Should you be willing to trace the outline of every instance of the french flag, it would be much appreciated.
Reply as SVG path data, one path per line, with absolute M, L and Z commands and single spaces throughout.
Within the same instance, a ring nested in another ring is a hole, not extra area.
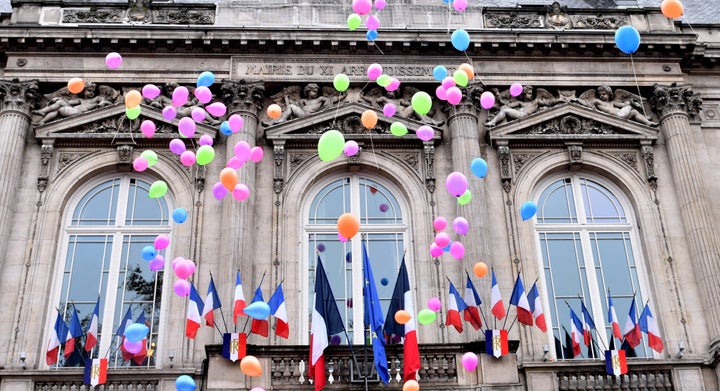
M 324 359 L 324 350 L 329 344 L 328 340 L 329 336 L 339 334 L 346 330 L 344 325 L 324 269 L 319 256 L 316 265 L 315 288 L 313 303 L 313 311 L 311 321 L 310 352 L 310 367 L 308 373 L 308 377 L 314 381 L 314 387 L 315 391 L 319 391 L 323 389 L 326 383 Z
M 52 331 L 50 335 L 48 346 L 46 354 L 46 364 L 51 365 L 58 363 L 59 350 L 62 343 L 62 339 L 61 338 L 67 334 L 67 327 L 62 317 L 58 311 L 54 326 Z
M 581 354 L 581 338 L 583 327 L 582 323 L 570 307 L 571 325 L 571 332 L 572 344 L 573 356 L 576 357 Z
M 664 347 L 662 339 L 660 336 L 659 329 L 657 323 L 652 314 L 648 305 L 646 304 L 643 311 L 640 316 L 639 322 L 639 326 L 641 330 L 647 334 L 648 338 L 648 345 L 654 350 L 659 353 L 663 352 Z
M 86 339 L 85 345 L 84 347 L 85 351 L 90 352 L 97 344 L 98 339 L 99 307 L 99 298 L 95 306 L 91 320 L 86 333 L 87 334 Z
M 246 305 L 242 284 L 240 271 L 238 271 L 236 277 L 236 281 L 234 293 L 233 321 L 237 326 L 238 317 L 245 315 L 243 311 Z
M 185 334 L 187 338 L 192 339 L 196 337 L 197 332 L 201 326 L 202 318 L 201 319 L 200 309 L 205 307 L 204 306 L 203 302 L 196 288 L 192 283 L 189 297 L 186 324 Z
M 626 356 L 625 350 L 605 350 L 605 356 L 606 372 L 611 375 L 618 376 L 618 377 L 628 372 Z
M 465 293 L 464 298 L 467 307 L 463 313 L 464 320 L 470 322 L 471 326 L 476 330 L 478 330 L 482 327 L 482 323 L 479 311 L 479 307 L 482 303 L 469 275 L 466 270 L 466 276 L 467 276 Z
M 592 330 L 596 328 L 593 320 L 588 310 L 582 301 L 581 302 L 583 318 L 583 331 L 584 341 L 585 345 L 589 347 L 591 343 L 592 339 Z
M 85 364 L 84 375 L 84 384 L 95 386 L 105 384 L 108 370 L 108 358 L 97 358 L 95 359 L 90 359 L 86 360 Z
M 449 281 L 450 285 L 448 299 L 448 311 L 447 315 L 446 324 L 448 326 L 452 325 L 459 333 L 463 333 L 463 327 L 462 322 L 460 316 L 460 312 L 464 312 L 467 308 L 466 304 L 455 287 L 451 281 Z
M 212 275 L 211 275 L 206 297 L 203 308 L 202 315 L 205 318 L 207 326 L 214 327 L 214 317 L 213 313 L 214 309 L 220 308 L 222 305 L 215 287 Z
M 289 334 L 288 315 L 281 282 L 278 286 L 268 302 L 271 314 L 276 317 L 276 327 L 275 332 L 277 336 L 288 340 Z
M 619 321 L 616 312 L 611 296 L 608 291 L 608 320 L 611 325 L 614 337 L 622 341 L 622 333 L 619 325 Z
M 527 296 L 530 307 L 536 326 L 543 332 L 547 332 L 546 322 L 544 317 L 544 313 L 541 302 L 538 289 L 536 283 L 535 283 L 529 291 Z
M 253 317 L 251 324 L 251 333 L 264 337 L 268 337 L 269 333 L 269 323 L 268 319 L 254 319 Z M 261 286 L 258 286 L 256 289 L 251 303 L 259 302 L 264 301 Z
M 500 293 L 499 287 L 497 283 L 496 277 L 493 268 L 492 273 L 491 301 L 491 311 L 494 316 L 499 320 L 504 318 L 506 314 L 505 309 Z
M 83 331 L 78 317 L 77 312 L 74 306 L 72 306 L 72 314 L 70 326 L 67 331 L 67 333 L 64 350 L 64 356 L 67 360 L 75 350 L 75 346 L 77 339 L 83 335 Z
M 134 355 L 126 350 L 123 343 L 125 339 L 124 335 L 126 327 L 133 323 L 132 318 L 132 313 L 131 306 L 129 306 L 117 330 L 116 335 L 119 335 L 121 337 L 120 342 L 120 349 L 122 353 L 122 356 L 125 361 L 129 361 Z
M 641 336 L 641 331 L 636 319 L 636 307 L 635 298 L 633 297 L 627 319 L 623 330 L 625 339 L 628 344 L 631 348 L 634 348 L 640 344 L 642 335 Z
M 411 314 L 415 314 L 412 292 L 410 286 L 409 279 L 404 258 L 403 257 L 387 315 L 384 324 L 384 333 L 387 337 L 398 336 L 403 338 L 403 377 L 404 381 L 411 380 L 417 380 L 417 372 L 421 367 L 415 319 L 411 318 L 408 322 L 402 325 L 395 320 L 394 315 L 398 310 L 404 310 Z
M 222 356 L 227 359 L 234 362 L 243 359 L 246 355 L 246 341 L 247 335 L 244 333 L 223 333 L 223 341 Z
M 518 321 L 522 324 L 532 326 L 533 324 L 533 316 L 528 299 L 525 293 L 523 284 L 520 275 L 518 275 L 511 295 L 509 303 L 517 307 L 517 315 Z
M 498 358 L 505 355 L 509 353 L 508 336 L 508 330 L 485 330 L 485 341 L 486 353 L 495 357 Z

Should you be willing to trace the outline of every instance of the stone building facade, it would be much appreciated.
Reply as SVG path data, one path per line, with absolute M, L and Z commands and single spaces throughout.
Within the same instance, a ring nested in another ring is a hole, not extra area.
M 420 383 L 422 390 L 718 390 L 720 329 L 720 241 L 715 221 L 720 218 L 719 125 L 718 23 L 686 3 L 686 20 L 670 21 L 652 4 L 506 4 L 470 5 L 463 13 L 429 0 L 391 4 L 377 13 L 383 22 L 375 42 L 344 26 L 351 4 L 302 2 L 84 2 L 17 0 L 0 13 L 0 128 L 5 136 L 0 146 L 0 327 L 0 391 L 84 389 L 78 358 L 71 356 L 49 366 L 44 358 L 58 311 L 69 321 L 75 309 L 85 327 L 98 300 L 101 338 L 91 355 L 111 358 L 107 389 L 172 390 L 179 375 L 191 375 L 201 389 L 314 389 L 308 379 L 308 346 L 314 273 L 318 256 L 325 264 L 348 333 L 326 351 L 328 389 L 402 389 L 402 346 L 387 345 L 391 384 L 381 386 L 373 373 L 366 384 L 362 325 L 362 246 L 366 242 L 385 311 L 401 260 L 406 260 L 416 310 L 434 296 L 446 303 L 433 324 L 417 326 L 421 357 Z M 516 307 L 508 307 L 508 321 L 490 319 L 490 277 L 472 278 L 483 304 L 486 327 L 509 329 L 511 353 L 498 359 L 484 353 L 484 334 L 466 325 L 463 334 L 445 325 L 449 281 L 462 291 L 476 261 L 491 265 L 506 305 L 518 274 L 528 290 L 536 280 L 549 331 L 514 323 Z M 290 325 L 289 339 L 276 337 L 271 319 L 269 338 L 249 335 L 247 352 L 259 358 L 265 374 L 249 378 L 221 355 L 222 332 L 250 329 L 244 318 L 233 324 L 232 299 L 238 273 L 248 302 L 258 286 L 266 301 L 282 282 Z M 628 359 L 628 375 L 608 376 L 601 355 L 613 339 L 607 320 L 607 292 L 615 301 L 621 329 L 634 298 L 637 317 L 646 305 L 653 313 L 665 346 L 661 353 L 650 349 L 646 336 Z M 203 326 L 194 340 L 184 337 L 188 299 L 174 294 L 173 258 L 190 258 L 198 267 L 190 279 L 204 297 L 211 275 L 224 306 L 215 312 L 217 331 Z M 213 72 L 213 101 L 225 103 L 228 112 L 198 121 L 194 136 L 180 139 L 177 120 L 204 106 L 196 101 L 177 105 L 175 119 L 165 114 L 179 85 L 194 91 L 199 73 Z M 410 103 L 418 90 L 435 96 L 434 68 L 441 64 L 452 74 L 463 63 L 471 63 L 475 73 L 455 106 L 435 98 L 428 114 L 418 115 Z M 265 152 L 261 161 L 245 163 L 236 173 L 251 192 L 247 199 L 217 198 L 219 176 L 240 141 Z M 127 312 L 134 321 L 142 314 L 150 330 L 146 359 L 122 358 L 117 330 Z M 578 358 L 568 357 L 569 308 L 580 314 L 581 300 L 596 320 L 595 347 L 584 347 Z M 436 235 L 433 223 L 438 216 L 469 221 L 467 236 L 446 230 L 466 251 L 459 261 L 446 252 L 435 258 L 428 251 Z M 326 162 L 318 158 L 318 140 L 332 128 L 358 143 L 360 153 Z M 212 163 L 184 165 L 167 144 L 175 138 L 194 152 L 210 137 L 216 155 Z M 170 236 L 164 269 L 152 273 L 140 253 L 159 233 Z M 128 119 L 124 97 L 150 83 L 160 87 L 159 97 L 143 100 L 139 118 Z M 626 24 L 637 28 L 643 41 L 631 56 L 617 50 L 613 33 Z M 444 188 L 447 176 L 460 171 L 468 177 L 472 201 L 463 205 Z M 338 240 L 335 222 L 343 211 L 360 216 L 360 234 L 346 242 Z M 367 67 L 375 63 L 402 83 L 390 93 L 367 78 Z M 470 47 L 462 53 L 451 45 L 450 33 L 459 27 L 470 33 Z M 133 168 L 134 160 L 148 150 L 156 151 L 157 163 L 141 173 Z M 467 350 L 480 354 L 476 371 L 464 371 L 459 359 Z M 539 205 L 536 217 L 523 221 L 518 208 L 529 199 Z M 490 167 L 484 179 L 472 176 L 470 164 L 482 157 Z M 169 186 L 165 197 L 147 198 L 152 183 L 161 180 Z M 342 72 L 350 78 L 350 87 L 341 93 L 333 88 L 333 78 Z M 104 62 L 109 51 L 122 53 L 123 65 L 111 70 Z M 242 130 L 233 133 L 221 124 L 235 114 L 243 120 Z M 86 81 L 82 93 L 71 94 L 65 86 L 75 76 Z M 370 129 L 363 125 L 362 115 L 370 109 L 380 118 Z M 492 92 L 497 102 L 488 110 L 479 104 L 483 92 Z M 190 215 L 184 223 L 173 222 L 171 213 L 181 207 Z M 141 121 L 152 120 L 156 127 L 152 138 L 141 131 Z M 428 125 L 434 134 L 423 142 L 414 133 Z M 269 119 L 266 107 L 278 103 L 282 116 Z M 390 128 L 400 121 L 410 132 L 398 137 Z M 511 83 L 525 86 L 520 96 L 510 96 Z M 388 102 L 397 108 L 394 117 L 382 113 Z

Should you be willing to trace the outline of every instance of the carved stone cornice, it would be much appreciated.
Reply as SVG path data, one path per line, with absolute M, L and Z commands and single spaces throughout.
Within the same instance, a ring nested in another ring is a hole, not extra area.
M 29 115 L 32 108 L 36 107 L 39 102 L 41 97 L 37 80 L 33 80 L 21 82 L 16 79 L 9 81 L 4 81 L 0 80 L 0 112 L 8 110 L 14 110 Z
M 591 29 L 612 30 L 628 23 L 629 18 L 628 14 L 614 13 L 614 14 L 598 12 L 591 13 L 586 10 L 570 10 L 565 6 L 560 6 L 558 1 L 549 6 L 545 6 L 545 12 L 539 7 L 524 7 L 520 10 L 516 9 L 499 10 L 490 8 L 485 15 L 485 23 L 488 28 L 534 29 L 541 28 L 557 30 L 582 29 Z
M 697 115 L 702 109 L 702 99 L 695 96 L 695 93 L 689 85 L 677 85 L 677 82 L 670 85 L 655 84 L 653 92 L 650 98 L 650 103 L 654 111 L 658 113 L 661 118 L 665 117 L 669 115 L 681 113 L 686 114 L 691 117 Z
M 243 80 L 237 81 L 224 81 L 221 86 L 221 92 L 222 98 L 228 107 L 228 113 L 249 112 L 258 117 L 259 112 L 263 109 L 265 96 L 265 87 L 263 82 L 255 82 L 249 83 Z
M 571 114 L 559 118 L 555 118 L 547 122 L 530 127 L 515 134 L 531 134 L 576 135 L 605 134 L 603 135 L 618 134 L 617 130 L 611 126 L 588 118 L 582 118 Z
M 99 7 L 67 8 L 63 9 L 62 23 L 91 23 L 114 24 L 175 24 L 198 25 L 213 25 L 215 20 L 215 6 L 204 6 L 200 8 L 196 6 L 174 6 L 150 9 L 140 1 L 132 4 L 131 8 L 107 6 Z

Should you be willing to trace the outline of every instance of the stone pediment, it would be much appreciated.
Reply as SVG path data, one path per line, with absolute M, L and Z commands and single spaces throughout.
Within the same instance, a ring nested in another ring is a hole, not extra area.
M 616 143 L 640 145 L 653 143 L 657 139 L 658 129 L 589 108 L 575 103 L 566 103 L 538 113 L 494 127 L 489 132 L 489 137 L 493 145 L 532 145 L 561 144 L 565 142 L 571 142 L 589 144 L 609 144 Z
M 427 125 L 415 119 L 396 117 L 386 118 L 381 111 L 364 104 L 356 103 L 350 103 L 337 108 L 332 108 L 300 118 L 277 124 L 266 126 L 265 133 L 267 140 L 274 144 L 299 147 L 316 145 L 322 134 L 327 130 L 336 129 L 345 135 L 346 139 L 368 144 L 372 141 L 375 146 L 390 147 L 422 147 L 423 143 L 414 133 L 420 126 Z M 361 121 L 361 114 L 368 109 L 376 112 L 378 119 L 377 125 L 371 129 L 365 128 Z M 395 136 L 390 131 L 390 125 L 395 122 L 401 122 L 407 127 L 408 133 L 403 136 Z M 435 134 L 431 142 L 436 143 L 442 138 L 442 132 L 434 126 Z
M 120 104 L 61 119 L 47 124 L 34 126 L 35 138 L 45 144 L 80 146 L 107 146 L 130 143 L 150 146 L 157 145 L 167 146 L 170 139 L 180 137 L 177 125 L 179 118 L 171 121 L 164 119 L 161 111 L 151 106 L 141 105 L 142 110 L 140 116 L 134 120 L 127 119 L 124 105 Z M 195 140 L 206 134 L 214 138 L 217 134 L 217 126 L 201 123 L 196 126 Z M 147 119 L 152 120 L 156 126 L 155 135 L 151 138 L 146 137 L 140 130 L 140 123 Z

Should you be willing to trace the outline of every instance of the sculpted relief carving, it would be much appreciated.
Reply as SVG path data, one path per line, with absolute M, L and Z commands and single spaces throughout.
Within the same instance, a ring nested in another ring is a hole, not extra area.
M 639 111 L 643 111 L 642 97 L 622 89 L 616 89 L 614 93 L 609 86 L 603 85 L 596 89 L 592 89 L 585 92 L 577 99 L 578 103 L 621 118 L 634 121 L 649 126 L 656 126 L 659 124 L 650 120 Z
M 271 96 L 272 101 L 281 106 L 282 112 L 279 118 L 273 119 L 266 117 L 262 122 L 267 126 L 287 121 L 293 119 L 300 118 L 329 109 L 335 104 L 343 100 L 348 94 L 344 92 L 340 93 L 329 87 L 324 87 L 321 89 L 317 83 L 308 83 L 302 89 L 302 93 L 299 85 L 288 86 L 278 93 Z
M 86 82 L 84 90 L 78 95 L 70 93 L 66 86 L 50 94 L 45 95 L 45 105 L 41 109 L 32 111 L 35 116 L 33 123 L 40 125 L 60 119 L 70 117 L 104 107 L 114 105 L 119 93 L 112 88 L 104 85 L 99 87 L 93 82 Z

